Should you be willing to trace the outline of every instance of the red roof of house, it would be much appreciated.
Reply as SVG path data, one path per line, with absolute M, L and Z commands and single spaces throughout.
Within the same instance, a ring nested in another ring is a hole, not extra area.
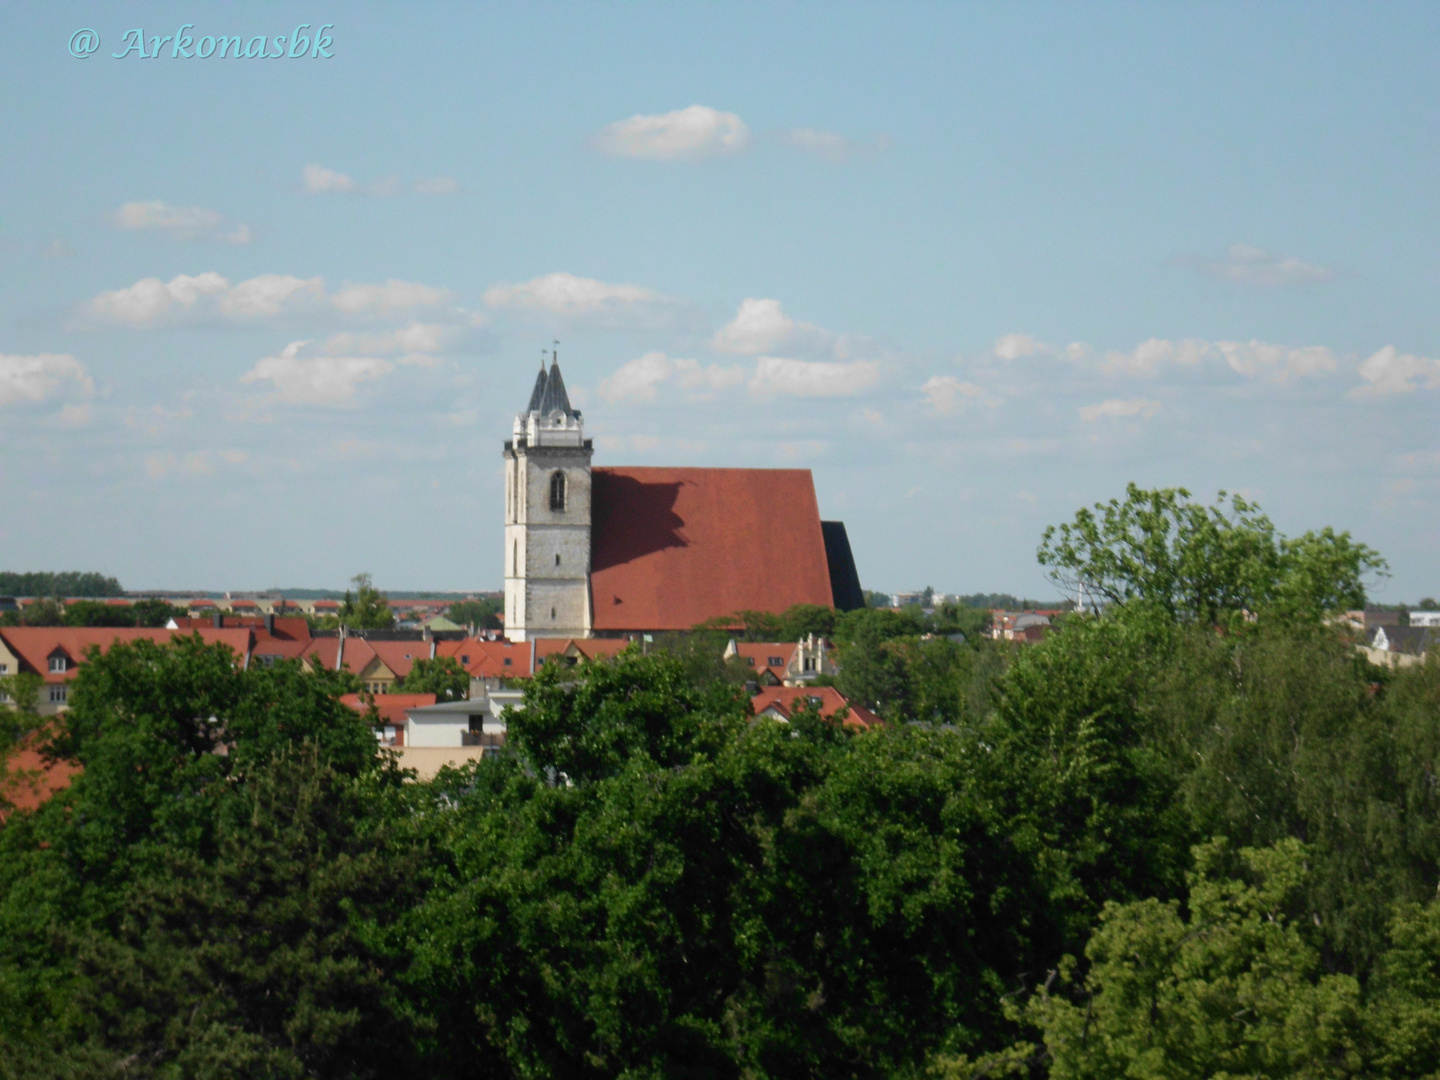
M 68 786 L 73 776 L 82 770 L 78 764 L 68 761 L 49 762 L 32 745 L 22 745 L 8 758 L 4 775 L 0 779 L 0 793 L 18 810 L 33 810 L 48 799 L 53 793 Z M 4 812 L 0 810 L 0 823 L 4 820 Z
M 437 699 L 434 693 L 412 694 L 377 694 L 372 697 L 382 723 L 394 725 L 404 725 L 406 721 L 405 713 L 408 709 L 436 704 Z M 367 713 L 370 705 L 357 694 L 347 694 L 340 697 L 340 702 L 362 714 Z
M 437 657 L 453 657 L 473 677 L 480 678 L 511 677 L 523 677 L 531 674 L 529 644 L 467 638 L 461 640 L 443 641 L 437 642 Z
M 103 653 L 117 642 L 128 643 L 143 639 L 161 643 L 197 633 L 206 644 L 224 643 L 242 660 L 250 653 L 253 633 L 247 629 L 197 629 L 185 631 L 164 629 L 124 628 L 20 627 L 0 629 L 0 637 L 28 670 L 42 676 L 46 682 L 65 682 L 76 675 L 76 665 L 84 662 L 86 652 L 94 645 Z M 57 649 L 63 651 L 71 662 L 64 673 L 50 671 L 48 659 Z
M 798 647 L 797 643 L 753 642 L 736 642 L 737 654 L 747 661 L 747 665 L 758 673 L 768 669 L 779 679 L 783 681 L 787 674 L 787 667 Z M 780 659 L 779 665 L 769 663 L 771 659 Z
M 593 470 L 592 595 L 596 630 L 678 630 L 741 610 L 782 611 L 797 603 L 832 604 L 827 557 L 810 470 L 628 467 Z
M 273 617 L 274 631 L 272 636 L 266 628 L 266 616 L 217 614 L 221 616 L 222 628 L 248 628 L 254 630 L 259 639 L 270 637 L 293 640 L 308 641 L 310 637 L 308 624 L 303 616 L 284 616 L 278 615 Z M 198 617 L 178 616 L 174 619 L 179 629 L 196 629 L 213 628 L 215 615 Z
M 613 657 L 632 644 L 629 640 L 613 638 L 598 639 L 594 638 L 548 638 L 535 640 L 537 666 L 552 655 L 569 655 L 590 660 Z
M 768 710 L 787 721 L 797 705 L 797 699 L 817 698 L 821 716 L 828 719 L 832 717 L 843 708 L 848 708 L 849 712 L 843 723 L 848 726 L 870 727 L 882 723 L 879 717 L 863 707 L 850 702 L 833 687 L 772 687 L 761 689 L 752 699 L 752 708 L 757 717 Z

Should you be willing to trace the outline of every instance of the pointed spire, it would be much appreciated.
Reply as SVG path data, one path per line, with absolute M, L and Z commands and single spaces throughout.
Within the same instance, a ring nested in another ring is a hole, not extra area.
M 571 407 L 558 364 L 558 360 L 552 359 L 539 408 L 542 416 L 558 410 L 568 416 L 574 415 Z
M 535 412 L 540 410 L 546 384 L 547 376 L 544 360 L 544 353 L 542 349 L 541 366 L 527 407 L 526 412 Z

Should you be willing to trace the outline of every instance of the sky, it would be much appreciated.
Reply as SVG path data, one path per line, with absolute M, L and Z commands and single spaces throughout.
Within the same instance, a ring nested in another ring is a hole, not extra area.
M 1331 525 L 1380 550 L 1392 570 L 1373 595 L 1392 604 L 1440 594 L 1440 216 L 1440 8 L 1432 4 L 370 4 L 5 4 L 0 24 L 0 570 L 103 570 L 133 589 L 337 588 L 363 570 L 383 589 L 492 590 L 502 585 L 503 443 L 552 342 L 601 464 L 810 468 L 823 517 L 845 520 L 865 587 L 1054 595 L 1034 557 L 1043 529 L 1136 483 L 1253 498 L 1289 536 Z

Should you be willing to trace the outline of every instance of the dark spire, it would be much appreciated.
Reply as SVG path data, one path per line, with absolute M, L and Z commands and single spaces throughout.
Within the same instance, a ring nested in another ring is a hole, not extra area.
M 539 411 L 543 417 L 558 409 L 567 416 L 574 415 L 571 407 L 557 360 L 552 360 L 539 406 Z
M 541 367 L 526 410 L 527 413 L 539 411 L 546 386 L 547 375 L 544 362 L 544 355 L 542 351 Z

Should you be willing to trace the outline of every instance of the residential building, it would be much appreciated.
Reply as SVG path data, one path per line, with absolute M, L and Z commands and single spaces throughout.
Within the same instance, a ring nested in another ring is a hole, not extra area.
M 376 736 L 383 746 L 401 747 L 406 745 L 406 714 L 409 709 L 433 706 L 436 702 L 436 694 L 385 693 L 372 695 L 352 694 L 341 695 L 340 702 L 364 715 L 369 715 L 373 707 L 375 711 Z
M 725 660 L 738 659 L 756 672 L 756 681 L 764 685 L 800 686 L 813 681 L 822 674 L 832 676 L 838 673 L 828 643 L 812 634 L 795 643 L 763 643 L 741 642 L 731 638 L 723 654 Z
M 816 708 L 823 719 L 833 719 L 843 712 L 843 725 L 867 728 L 884 723 L 877 715 L 862 706 L 851 702 L 833 687 L 769 687 L 760 689 L 752 698 L 752 710 L 757 718 L 766 717 L 788 723 L 796 709 L 809 707 Z

